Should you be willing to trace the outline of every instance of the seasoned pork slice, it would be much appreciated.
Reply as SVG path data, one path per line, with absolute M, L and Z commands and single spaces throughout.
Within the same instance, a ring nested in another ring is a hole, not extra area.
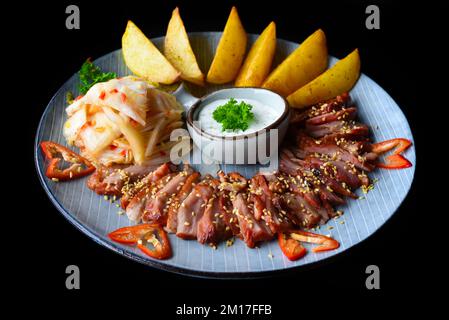
M 96 170 L 89 178 L 87 182 L 87 186 L 98 194 L 103 195 L 109 195 L 122 196 L 122 187 L 126 184 L 133 183 L 142 178 L 157 168 L 156 166 L 144 166 L 138 165 L 105 167 L 107 166 L 100 165 Z
M 181 204 L 180 208 L 178 210 L 177 221 L 178 219 L 176 236 L 185 239 L 197 239 L 198 222 L 203 215 L 204 211 L 208 205 L 211 206 L 213 201 L 214 189 L 210 182 L 210 177 L 207 177 L 194 187 L 190 193 Z
M 146 203 L 142 220 L 145 222 L 153 222 L 158 223 L 165 224 L 167 218 L 168 206 L 172 201 L 176 195 L 179 190 L 181 189 L 182 185 L 193 172 L 193 170 L 190 166 L 186 165 L 183 170 L 179 173 L 165 185 Z
M 149 184 L 143 188 L 131 199 L 126 207 L 126 213 L 129 219 L 133 221 L 140 221 L 144 213 L 145 208 L 147 204 L 157 193 L 157 192 L 172 180 L 172 178 L 176 176 L 176 173 L 170 173 L 153 182 Z
M 232 201 L 233 207 L 238 219 L 240 228 L 240 232 L 244 240 L 248 247 L 253 248 L 258 242 L 265 241 L 269 240 L 273 238 L 274 234 L 270 229 L 264 220 L 257 221 L 254 216 L 253 208 L 250 207 L 247 200 L 242 193 L 238 193 Z
M 232 233 L 231 229 L 227 225 L 224 220 L 225 213 L 224 206 L 224 196 L 223 192 L 218 194 L 214 194 L 217 196 L 212 197 L 211 201 L 206 207 L 204 212 L 202 216 L 198 222 L 197 233 L 197 240 L 202 244 L 206 243 L 210 243 L 215 244 L 219 242 L 227 239 L 231 237 Z
M 307 125 L 306 123 L 305 132 L 313 138 L 322 138 L 330 134 L 334 139 L 339 139 L 343 138 L 350 139 L 359 139 L 368 136 L 369 132 L 369 128 L 367 125 L 353 122 L 349 122 L 341 120 L 336 120 L 338 121 L 334 121 L 317 125 Z
M 133 197 L 140 192 L 143 188 L 147 188 L 157 181 L 171 172 L 169 164 L 165 163 L 153 171 L 148 174 L 143 178 L 131 184 L 127 184 L 122 187 L 122 196 L 120 200 L 121 206 L 124 210 L 126 208 Z
M 369 181 L 368 176 L 364 175 L 351 164 L 336 160 L 331 160 L 327 161 L 319 158 L 311 156 L 306 159 L 313 165 L 317 166 L 321 169 L 328 175 L 334 177 L 338 180 L 347 184 L 351 188 L 355 190 L 362 185 L 369 185 Z
M 287 212 L 289 217 L 298 225 L 304 227 L 309 228 L 314 226 L 320 223 L 326 222 L 329 218 L 327 212 L 324 208 L 318 210 L 309 205 L 305 199 L 301 195 L 297 194 L 290 193 L 286 193 L 282 195 L 283 205 Z
M 183 184 L 181 188 L 173 200 L 170 204 L 167 216 L 166 230 L 171 233 L 176 233 L 177 229 L 178 220 L 177 218 L 179 209 L 181 204 L 187 197 L 190 193 L 194 187 L 196 182 L 199 180 L 200 176 L 199 172 L 195 172 L 189 176 Z
M 300 135 L 298 138 L 298 142 L 299 152 L 294 152 L 298 156 L 303 156 L 305 157 L 309 155 L 326 155 L 329 159 L 334 160 L 340 160 L 345 162 L 349 162 L 356 166 L 358 169 L 363 170 L 370 172 L 376 167 L 367 161 L 361 155 L 356 155 L 345 149 L 341 147 L 336 144 L 326 143 L 318 143 L 313 139 L 304 135 Z
M 314 126 L 332 122 L 334 121 L 338 121 L 343 120 L 343 121 L 352 120 L 356 117 L 357 113 L 357 109 L 355 107 L 351 107 L 349 108 L 343 108 L 340 110 L 335 112 L 331 112 L 315 116 L 310 118 L 305 121 L 306 127 L 309 126 Z
M 258 174 L 251 179 L 250 196 L 250 200 L 254 205 L 254 217 L 258 220 L 263 219 L 267 224 L 271 231 L 274 233 L 285 231 L 292 228 L 292 223 L 288 217 L 284 215 L 282 211 L 276 205 L 276 195 L 271 191 L 265 178 L 263 175 Z

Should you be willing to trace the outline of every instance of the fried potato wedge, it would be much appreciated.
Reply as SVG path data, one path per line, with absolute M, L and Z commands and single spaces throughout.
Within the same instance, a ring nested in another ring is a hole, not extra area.
M 241 22 L 235 7 L 232 7 L 232 9 L 224 29 L 223 35 L 220 40 L 213 60 L 207 75 L 207 80 L 209 83 L 220 84 L 231 82 L 236 78 L 244 58 L 246 52 L 247 40 L 247 35 Z
M 181 78 L 187 81 L 200 85 L 204 85 L 204 75 L 199 67 L 195 56 L 191 47 L 187 33 L 178 9 L 176 7 L 169 22 L 165 39 L 164 48 L 164 55 L 175 68 L 181 72 Z
M 132 21 L 128 21 L 127 26 L 122 38 L 122 50 L 126 65 L 135 74 L 149 81 L 166 84 L 171 84 L 178 80 L 180 76 L 180 72 L 177 71 L 155 46 Z
M 309 83 L 299 89 L 287 97 L 287 99 L 291 107 L 298 108 L 303 108 L 334 97 L 350 90 L 354 86 L 358 79 L 360 74 L 360 59 L 358 49 L 355 49 L 353 52 L 338 62 L 332 67 Z
M 312 34 L 273 71 L 264 82 L 261 87 L 275 91 L 285 97 L 315 78 L 327 68 L 328 62 L 328 54 L 325 33 L 320 29 Z
M 276 26 L 274 22 L 271 22 L 258 38 L 251 48 L 235 81 L 235 86 L 240 87 L 260 87 L 267 76 L 269 74 L 276 48 Z

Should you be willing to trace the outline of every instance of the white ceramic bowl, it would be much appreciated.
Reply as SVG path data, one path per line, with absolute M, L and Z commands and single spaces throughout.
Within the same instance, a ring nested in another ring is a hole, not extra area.
M 207 157 L 220 163 L 231 164 L 254 164 L 256 163 L 267 164 L 271 158 L 278 155 L 278 148 L 286 133 L 288 126 L 290 114 L 287 101 L 280 95 L 270 90 L 259 88 L 228 88 L 219 90 L 205 96 L 194 103 L 188 110 L 186 116 L 188 131 L 195 144 Z M 241 134 L 233 136 L 220 136 L 209 133 L 200 128 L 197 122 L 198 116 L 203 106 L 208 104 L 213 101 L 221 99 L 231 99 L 229 98 L 255 100 L 276 109 L 280 116 L 272 123 L 260 130 L 249 134 Z

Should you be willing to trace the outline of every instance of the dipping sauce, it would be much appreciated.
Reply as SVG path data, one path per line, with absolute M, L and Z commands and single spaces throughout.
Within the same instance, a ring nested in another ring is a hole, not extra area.
M 249 99 L 236 99 L 237 103 L 244 102 L 251 105 L 252 107 L 251 111 L 254 116 L 253 120 L 249 123 L 249 127 L 245 130 L 228 130 L 222 131 L 222 125 L 213 118 L 213 112 L 220 106 L 228 103 L 230 99 L 219 99 L 202 106 L 198 116 L 199 127 L 207 133 L 218 136 L 235 136 L 245 134 L 250 134 L 258 131 L 268 126 L 282 116 L 281 112 L 272 106 L 267 105 L 257 100 Z

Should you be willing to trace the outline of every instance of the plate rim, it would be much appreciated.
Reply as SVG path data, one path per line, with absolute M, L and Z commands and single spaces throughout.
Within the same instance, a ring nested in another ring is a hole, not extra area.
M 64 84 L 71 80 L 77 74 L 74 73 L 63 83 L 50 99 L 41 116 L 37 127 L 34 144 L 34 159 L 35 167 L 39 177 L 39 181 L 48 197 L 52 203 L 56 208 L 69 222 L 73 226 L 97 244 L 102 246 L 121 256 L 125 257 L 133 261 L 161 270 L 171 272 L 177 274 L 209 279 L 253 279 L 271 277 L 287 273 L 298 271 L 303 271 L 314 268 L 322 264 L 327 264 L 336 259 L 340 258 L 362 243 L 369 239 L 387 224 L 409 195 L 416 173 L 417 157 L 415 156 L 412 175 L 411 182 L 406 191 L 404 197 L 400 200 L 390 216 L 375 230 L 363 239 L 358 242 L 347 247 L 342 251 L 321 259 L 317 261 L 313 261 L 302 265 L 296 265 L 279 269 L 258 271 L 234 271 L 230 272 L 214 271 L 205 271 L 167 264 L 161 261 L 140 256 L 132 252 L 126 251 L 117 245 L 98 236 L 64 208 L 48 186 L 47 181 L 39 165 L 40 149 L 39 137 L 40 137 L 43 125 L 43 121 L 50 109 L 52 103 L 64 88 Z M 407 126 L 410 131 L 414 149 L 416 154 L 413 132 L 405 115 L 400 107 L 387 91 L 364 73 L 360 73 L 381 89 L 396 105 L 406 120 Z M 222 32 L 190 32 L 189 35 L 198 36 L 204 36 L 222 34 Z M 299 47 L 300 43 L 280 38 L 278 38 L 276 42 L 292 43 Z M 122 49 L 116 49 L 105 54 L 94 60 L 94 62 L 108 55 L 109 55 Z M 151 38 L 152 41 L 161 41 L 165 36 Z M 258 36 L 258 34 L 254 34 L 248 33 L 248 36 Z M 329 55 L 329 59 L 336 58 L 336 57 Z

